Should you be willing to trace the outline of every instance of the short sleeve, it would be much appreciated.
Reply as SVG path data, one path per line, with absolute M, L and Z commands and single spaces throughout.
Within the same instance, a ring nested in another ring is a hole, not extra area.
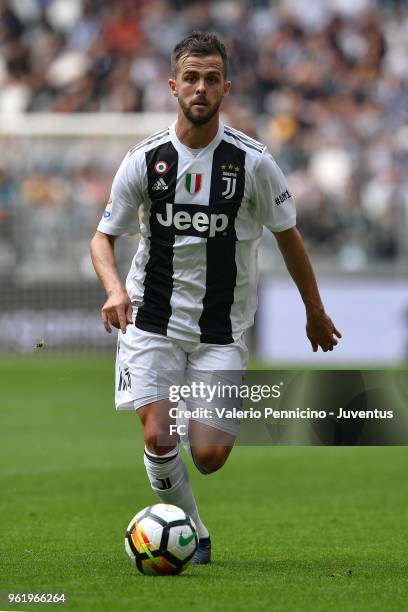
M 289 191 L 287 181 L 283 173 L 267 149 L 265 149 L 263 153 L 260 161 L 254 172 L 254 198 L 260 220 L 271 232 L 279 232 L 294 227 L 296 223 L 296 212 L 294 199 Z
M 139 232 L 139 216 L 138 209 L 143 200 L 143 177 L 139 162 L 128 153 L 122 162 L 116 174 L 112 185 L 111 194 L 97 229 L 101 232 L 112 235 L 131 235 Z

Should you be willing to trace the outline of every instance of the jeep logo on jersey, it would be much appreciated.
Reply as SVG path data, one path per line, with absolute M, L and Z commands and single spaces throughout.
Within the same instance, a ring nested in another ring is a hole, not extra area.
M 185 180 L 184 184 L 187 191 L 192 195 L 196 193 L 200 190 L 202 181 L 202 174 L 200 173 L 187 173 L 185 176 Z
M 209 214 L 203 211 L 197 211 L 197 206 L 187 205 L 174 205 L 168 202 L 165 206 L 165 213 L 156 212 L 156 219 L 161 226 L 167 228 L 174 228 L 176 234 L 189 235 L 212 238 L 217 235 L 226 236 L 229 220 L 228 215 L 224 213 L 213 213 Z

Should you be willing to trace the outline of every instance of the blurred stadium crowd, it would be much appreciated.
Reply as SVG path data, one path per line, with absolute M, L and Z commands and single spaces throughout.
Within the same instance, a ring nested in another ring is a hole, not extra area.
M 0 0 L 0 113 L 175 112 L 177 103 L 168 93 L 169 57 L 175 42 L 193 29 L 216 30 L 229 50 L 232 93 L 225 106 L 225 121 L 267 143 L 287 176 L 298 205 L 299 224 L 314 255 L 333 260 L 344 269 L 359 269 L 376 262 L 406 262 L 408 258 L 408 6 L 404 1 L 344 0 L 313 0 L 188 2 L 175 0 Z M 10 236 L 16 242 L 12 211 L 14 206 L 35 206 L 36 214 L 25 235 L 19 237 L 26 246 L 36 230 L 36 243 L 30 246 L 30 253 L 59 253 L 62 244 L 56 231 L 58 224 L 68 224 L 83 242 L 84 253 L 106 199 L 119 156 L 109 150 L 102 155 L 77 156 L 60 143 L 56 149 L 34 148 L 21 155 L 8 140 L 9 154 L 0 159 L 0 256 L 10 256 Z M 44 226 L 48 232 L 41 238 L 38 233 Z

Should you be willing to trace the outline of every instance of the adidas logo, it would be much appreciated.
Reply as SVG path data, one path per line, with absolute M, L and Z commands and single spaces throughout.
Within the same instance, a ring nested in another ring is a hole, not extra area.
M 161 178 L 157 179 L 155 183 L 153 184 L 152 189 L 154 191 L 163 191 L 168 189 L 168 185 L 166 183 L 163 178 L 159 177 Z

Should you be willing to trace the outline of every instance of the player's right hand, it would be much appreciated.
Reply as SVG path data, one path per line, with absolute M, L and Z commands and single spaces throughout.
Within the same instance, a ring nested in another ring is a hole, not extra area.
M 126 333 L 126 326 L 133 323 L 132 316 L 132 305 L 129 297 L 126 291 L 122 288 L 113 291 L 108 298 L 102 308 L 101 315 L 102 321 L 106 331 L 111 334 L 111 326 L 121 330 L 122 333 Z

